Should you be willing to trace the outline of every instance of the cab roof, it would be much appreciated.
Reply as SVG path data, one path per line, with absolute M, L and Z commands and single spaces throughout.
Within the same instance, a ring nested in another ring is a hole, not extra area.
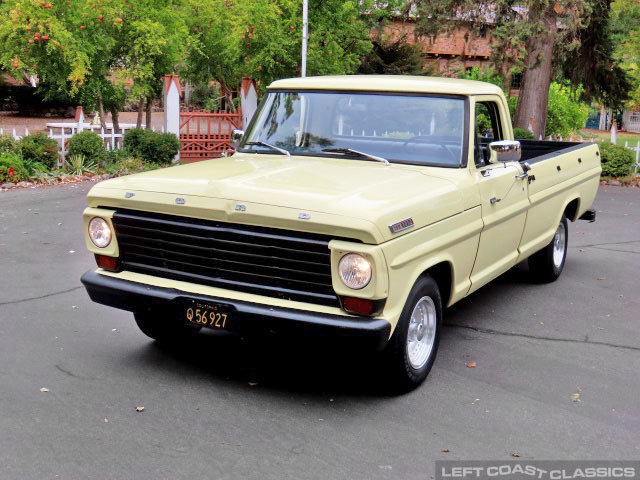
M 338 91 L 343 90 L 404 93 L 430 93 L 464 95 L 502 94 L 502 90 L 497 86 L 483 82 L 468 80 L 437 77 L 398 75 L 342 75 L 340 76 L 322 76 L 299 78 L 293 78 L 278 80 L 270 84 L 268 89 L 290 90 L 331 90 Z

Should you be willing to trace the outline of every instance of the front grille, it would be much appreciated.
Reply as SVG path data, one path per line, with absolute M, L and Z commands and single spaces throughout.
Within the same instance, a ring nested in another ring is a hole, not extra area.
M 119 210 L 112 216 L 120 252 L 121 266 L 123 270 L 272 297 L 339 307 L 338 299 L 332 287 L 329 242 L 334 237 L 287 230 L 219 222 L 146 212 L 126 210 Z

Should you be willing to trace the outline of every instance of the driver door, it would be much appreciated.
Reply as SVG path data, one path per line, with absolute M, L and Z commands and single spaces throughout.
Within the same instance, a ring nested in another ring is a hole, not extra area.
M 509 162 L 494 164 L 489 164 L 489 152 L 488 145 L 491 141 L 504 139 L 503 128 L 509 118 L 505 117 L 506 105 L 501 104 L 499 97 L 475 97 L 475 168 L 473 174 L 481 199 L 481 208 L 484 225 L 481 234 L 476 258 L 470 279 L 472 284 L 470 292 L 475 290 L 502 274 L 515 265 L 519 256 L 518 247 L 523 233 L 529 202 L 525 180 L 516 177 L 524 172 L 518 162 Z

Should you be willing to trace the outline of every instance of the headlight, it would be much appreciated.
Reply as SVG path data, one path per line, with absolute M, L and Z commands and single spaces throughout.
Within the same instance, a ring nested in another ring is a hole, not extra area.
M 361 289 L 368 285 L 371 279 L 372 273 L 372 268 L 370 262 L 361 255 L 353 253 L 349 253 L 341 258 L 338 269 L 340 278 L 345 285 L 352 289 Z
M 89 236 L 91 240 L 97 247 L 101 248 L 105 248 L 110 244 L 112 236 L 112 232 L 107 222 L 103 218 L 95 217 L 90 220 L 88 228 Z

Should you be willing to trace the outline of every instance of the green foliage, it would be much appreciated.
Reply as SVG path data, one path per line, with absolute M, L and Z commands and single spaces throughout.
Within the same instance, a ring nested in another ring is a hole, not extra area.
M 409 43 L 405 37 L 394 39 L 382 37 L 373 41 L 373 49 L 362 59 L 362 63 L 358 70 L 358 73 L 367 74 L 407 74 L 416 75 L 432 73 L 432 69 L 425 68 L 422 51 L 422 45 L 419 43 Z
M 106 150 L 103 139 L 93 131 L 85 131 L 74 134 L 68 145 L 69 154 L 72 156 L 81 156 L 86 158 L 90 162 L 103 162 L 106 156 Z
M 25 162 L 37 162 L 43 165 L 50 170 L 55 168 L 58 158 L 58 145 L 56 141 L 41 133 L 26 136 L 21 139 L 19 143 L 20 152 Z
M 520 128 L 514 128 L 513 130 L 515 139 L 534 139 L 534 137 L 533 133 L 528 130 Z
M 136 129 L 131 129 L 125 133 L 124 142 L 125 149 L 132 155 L 147 163 L 168 164 L 173 160 L 179 151 L 180 147 L 180 142 L 174 134 L 155 132 L 150 130 Z
M 71 155 L 67 163 L 67 168 L 69 172 L 74 175 L 83 175 L 85 172 L 90 173 L 95 173 L 96 167 L 96 163 L 92 160 L 88 159 L 85 155 L 81 154 L 74 154 L 76 155 Z
M 634 157 L 632 151 L 622 146 L 615 145 L 609 142 L 600 142 L 598 143 L 601 155 L 602 173 L 603 176 L 621 177 L 629 175 L 631 172 L 632 165 L 634 164 Z
M 566 136 L 583 128 L 588 117 L 590 110 L 588 106 L 579 100 L 581 89 L 573 93 L 568 85 L 552 82 L 550 86 L 546 127 L 545 136 Z
M 499 74 L 492 67 L 484 69 L 477 67 L 473 67 L 467 71 L 462 71 L 458 74 L 458 78 L 463 79 L 479 81 L 493 84 L 499 87 L 504 90 L 504 84 L 503 80 Z
M 29 173 L 22 160 L 19 154 L 4 152 L 6 153 L 0 153 L 0 183 L 12 182 L 13 183 L 29 179 Z
M 116 163 L 122 160 L 130 158 L 131 154 L 124 148 L 120 149 L 108 150 L 103 165 L 107 165 Z
M 612 3 L 614 36 L 616 47 L 616 55 L 620 60 L 623 68 L 633 80 L 633 84 L 630 93 L 631 98 L 628 107 L 632 109 L 640 108 L 640 4 L 635 0 L 617 0 Z
M 18 143 L 14 140 L 12 136 L 6 135 L 0 135 L 0 153 L 4 153 L 6 152 L 11 153 L 15 153 L 18 149 Z
M 130 155 L 126 155 L 120 157 L 116 162 L 105 165 L 105 171 L 110 174 L 119 176 L 132 174 L 155 169 L 163 167 L 160 164 L 151 162 L 149 163 Z

